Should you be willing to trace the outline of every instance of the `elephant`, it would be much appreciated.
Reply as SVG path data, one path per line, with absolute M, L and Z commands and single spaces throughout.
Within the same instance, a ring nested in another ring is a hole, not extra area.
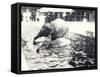
M 39 32 L 33 39 L 33 45 L 35 45 L 40 42 L 36 42 L 37 39 L 41 37 L 48 37 L 52 40 L 50 41 L 53 41 L 59 38 L 64 38 L 65 36 L 65 39 L 68 33 L 69 28 L 68 27 L 67 22 L 62 19 L 58 18 L 56 19 L 50 23 L 45 23 L 42 27 Z

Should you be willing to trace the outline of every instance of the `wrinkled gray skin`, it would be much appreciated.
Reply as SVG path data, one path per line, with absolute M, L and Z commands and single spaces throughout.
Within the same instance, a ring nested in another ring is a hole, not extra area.
M 41 37 L 49 37 L 50 35 L 51 39 L 52 40 L 56 40 L 54 39 L 65 37 L 68 32 L 68 27 L 66 21 L 63 20 L 59 18 L 50 23 L 45 23 L 38 34 L 33 40 L 33 43 L 34 45 L 38 43 L 36 42 L 35 41 L 35 40 Z

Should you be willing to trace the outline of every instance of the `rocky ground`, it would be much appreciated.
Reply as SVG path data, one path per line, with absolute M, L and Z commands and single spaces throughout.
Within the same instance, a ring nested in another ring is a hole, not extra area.
M 59 47 L 48 48 L 50 49 L 43 47 L 41 48 L 39 52 L 40 53 L 36 53 L 36 50 L 40 47 L 37 45 L 33 45 L 33 47 L 34 49 L 29 48 L 27 45 L 23 47 L 22 50 L 24 52 L 25 58 L 30 70 L 37 70 L 48 69 L 52 69 L 67 68 L 73 68 L 73 66 L 71 65 L 69 65 L 69 63 L 72 59 L 71 52 L 70 48 L 71 50 L 70 46 L 68 47 L 69 46 Z

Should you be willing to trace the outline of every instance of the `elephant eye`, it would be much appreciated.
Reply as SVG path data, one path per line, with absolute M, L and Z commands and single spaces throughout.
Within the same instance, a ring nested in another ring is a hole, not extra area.
M 46 31 L 46 33 L 49 33 L 49 31 Z

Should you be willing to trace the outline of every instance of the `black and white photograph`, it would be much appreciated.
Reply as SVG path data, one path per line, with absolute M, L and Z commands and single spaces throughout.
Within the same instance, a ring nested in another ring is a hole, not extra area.
M 95 27 L 95 19 L 96 17 L 95 10 L 91 9 L 87 9 L 71 8 L 65 8 L 47 7 L 24 6 L 21 6 L 21 71 L 40 70 L 57 69 L 78 68 L 95 67 L 96 65 L 96 45 L 95 45 L 96 43 L 95 38 L 96 40 L 95 34 L 96 36 Z

